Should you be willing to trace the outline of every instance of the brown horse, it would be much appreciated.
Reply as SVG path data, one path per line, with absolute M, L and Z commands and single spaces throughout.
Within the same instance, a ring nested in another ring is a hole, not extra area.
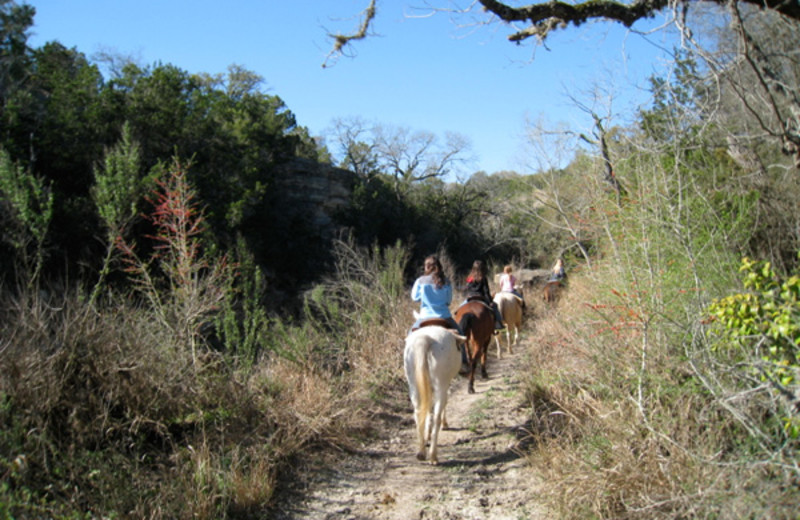
M 486 362 L 488 347 L 493 336 L 495 320 L 494 314 L 489 306 L 479 301 L 469 301 L 456 310 L 455 319 L 467 340 L 465 347 L 469 363 L 469 376 L 468 393 L 475 393 L 474 386 L 474 375 L 479 361 L 481 364 L 481 374 L 484 379 L 488 378 Z
M 555 303 L 558 297 L 558 293 L 561 285 L 560 281 L 548 281 L 545 286 L 543 292 L 543 299 L 546 304 Z

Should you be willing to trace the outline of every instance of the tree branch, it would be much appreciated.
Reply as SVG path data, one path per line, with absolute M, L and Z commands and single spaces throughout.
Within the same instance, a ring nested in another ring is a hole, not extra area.
M 509 41 L 519 43 L 534 36 L 544 41 L 552 30 L 566 27 L 570 25 L 578 26 L 592 19 L 602 19 L 629 27 L 640 20 L 653 17 L 661 10 L 670 6 L 687 8 L 691 0 L 636 0 L 630 3 L 612 0 L 585 0 L 575 3 L 553 0 L 516 7 L 509 6 L 505 1 L 491 0 L 476 0 L 482 7 L 484 11 L 490 13 L 506 23 L 530 23 L 528 27 L 520 29 L 508 36 Z M 375 17 L 377 0 L 371 0 L 363 13 L 364 17 L 357 31 L 352 34 L 328 34 L 335 42 L 323 68 L 331 57 L 343 54 L 343 49 L 354 40 L 364 39 Z M 796 0 L 733 0 L 734 3 L 747 4 L 763 9 L 769 9 L 800 23 L 800 3 Z M 705 0 L 724 7 L 728 6 L 732 0 Z
M 356 40 L 360 40 L 366 38 L 369 28 L 375 17 L 376 13 L 376 4 L 377 0 L 371 0 L 366 9 L 362 13 L 364 16 L 358 29 L 354 34 L 343 34 L 339 33 L 327 35 L 334 40 L 334 46 L 322 66 L 323 68 L 327 67 L 328 61 L 333 57 L 343 54 L 345 46 Z
M 532 36 L 544 40 L 551 30 L 571 25 L 578 26 L 591 19 L 602 19 L 620 23 L 626 27 L 630 27 L 639 20 L 652 17 L 659 11 L 671 4 L 670 0 L 637 0 L 629 4 L 611 0 L 586 0 L 575 4 L 556 0 L 517 7 L 512 7 L 503 2 L 495 0 L 478 0 L 485 10 L 495 15 L 506 23 L 527 22 L 532 25 L 509 36 L 509 40 L 518 43 Z M 742 3 L 773 10 L 789 18 L 800 22 L 800 2 L 783 0 L 738 0 Z M 724 6 L 728 4 L 728 0 L 706 0 Z M 682 0 L 675 3 L 688 5 L 688 0 Z
M 628 28 L 642 18 L 652 17 L 655 13 L 669 4 L 669 0 L 639 0 L 628 5 L 610 0 L 594 0 L 576 4 L 567 3 L 558 0 L 514 8 L 496 0 L 479 0 L 485 9 L 506 22 L 530 22 L 531 26 L 508 37 L 510 41 L 519 42 L 532 36 L 537 36 L 544 40 L 552 29 L 572 24 L 578 26 L 590 19 L 601 18 L 621 23 Z

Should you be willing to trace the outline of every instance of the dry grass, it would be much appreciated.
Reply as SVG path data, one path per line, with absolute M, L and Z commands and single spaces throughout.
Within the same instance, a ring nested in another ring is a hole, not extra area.
M 295 454 L 316 443 L 346 443 L 351 422 L 358 423 L 358 406 L 333 375 L 317 368 L 277 357 L 265 359 L 250 372 L 234 372 L 218 353 L 207 350 L 193 362 L 191 349 L 176 343 L 173 335 L 144 311 L 127 305 L 97 313 L 75 292 L 47 300 L 37 296 L 7 297 L 3 300 L 0 364 L 0 467 L 4 483 L 0 493 L 6 514 L 24 517 L 36 514 L 56 518 L 78 512 L 111 513 L 133 518 L 219 518 L 245 516 L 266 510 L 279 471 Z M 15 460 L 26 461 L 23 468 Z
M 120 298 L 116 305 L 99 309 L 86 303 L 88 298 L 79 291 L 62 292 L 56 297 L 43 298 L 42 293 L 4 294 L 0 314 L 0 452 L 0 514 L 57 518 L 87 515 L 135 518 L 247 518 L 268 516 L 268 506 L 281 476 L 290 473 L 293 459 L 321 445 L 347 449 L 362 436 L 372 434 L 369 420 L 402 385 L 400 339 L 412 316 L 405 290 L 398 292 L 404 266 L 402 249 L 377 256 L 345 244 L 339 276 L 321 287 L 322 301 L 330 305 L 303 324 L 291 325 L 275 323 L 262 357 L 254 366 L 242 366 L 204 345 L 196 351 L 145 308 L 135 307 Z
M 780 471 L 779 466 L 759 459 L 752 450 L 755 444 L 744 429 L 692 377 L 683 359 L 668 354 L 675 348 L 650 344 L 648 364 L 642 364 L 642 336 L 636 330 L 610 331 L 591 306 L 599 301 L 596 283 L 574 276 L 555 311 L 542 311 L 536 325 L 538 344 L 530 355 L 526 388 L 531 410 L 532 449 L 528 455 L 533 471 L 541 474 L 548 483 L 546 499 L 562 518 L 796 518 L 796 505 L 791 498 L 799 491 L 790 471 Z

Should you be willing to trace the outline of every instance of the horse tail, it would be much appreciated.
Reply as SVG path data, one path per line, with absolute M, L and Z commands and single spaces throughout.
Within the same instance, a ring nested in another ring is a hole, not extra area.
M 472 326 L 475 320 L 475 315 L 471 312 L 466 312 L 461 318 L 459 323 L 459 327 L 463 335 L 469 339 L 472 335 Z
M 460 317 L 459 326 L 461 332 L 466 338 L 463 348 L 462 355 L 462 360 L 469 361 L 472 357 L 472 353 L 473 347 L 471 346 L 475 339 L 473 327 L 476 321 L 476 316 L 472 312 L 468 312 Z
M 431 348 L 432 339 L 425 336 L 424 341 L 418 341 L 415 345 L 414 361 L 415 365 L 415 376 L 419 400 L 419 405 L 420 409 L 425 411 L 426 415 L 431 411 L 432 403 L 432 387 L 429 366 L 429 355 Z

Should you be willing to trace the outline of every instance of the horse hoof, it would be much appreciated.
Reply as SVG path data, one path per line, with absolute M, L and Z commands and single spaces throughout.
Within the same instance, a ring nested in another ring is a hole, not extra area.
M 475 392 L 474 388 L 473 386 L 469 386 L 468 389 L 468 393 L 470 394 L 474 394 Z
M 425 453 L 421 452 L 419 453 L 417 453 L 416 458 L 421 461 L 424 461 L 425 459 Z

